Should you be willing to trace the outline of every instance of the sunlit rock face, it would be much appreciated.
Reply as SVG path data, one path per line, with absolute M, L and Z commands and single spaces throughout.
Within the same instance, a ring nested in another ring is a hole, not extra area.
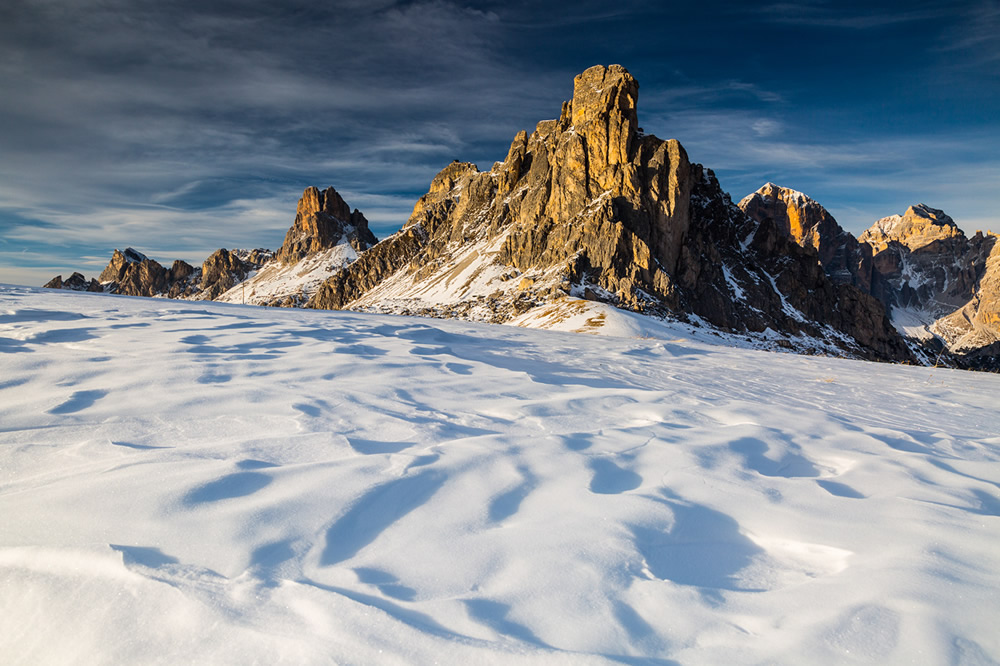
M 378 241 L 369 229 L 367 220 L 359 210 L 352 211 L 337 191 L 332 186 L 322 191 L 315 187 L 307 187 L 298 203 L 294 223 L 287 233 L 283 244 L 276 255 L 276 259 L 286 265 L 293 264 L 307 256 L 347 242 L 358 252 L 364 251 Z
M 1000 340 L 1000 251 L 995 234 L 978 231 L 970 239 L 944 211 L 921 204 L 909 207 L 903 214 L 880 219 L 860 236 L 860 240 L 872 245 L 874 252 L 874 266 L 889 286 L 889 302 L 896 308 L 914 313 L 930 332 L 941 337 L 951 350 L 979 357 Z

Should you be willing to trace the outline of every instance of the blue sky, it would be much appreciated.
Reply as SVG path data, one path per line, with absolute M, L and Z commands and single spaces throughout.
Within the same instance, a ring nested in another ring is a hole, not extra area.
M 367 216 L 380 239 L 399 228 L 435 173 L 455 158 L 487 168 L 504 157 L 515 132 L 558 115 L 561 102 L 571 96 L 573 76 L 593 64 L 622 63 L 640 82 L 639 119 L 646 132 L 682 141 L 692 159 L 714 169 L 735 200 L 771 181 L 803 191 L 826 206 L 844 227 L 857 234 L 877 219 L 920 202 L 946 210 L 967 233 L 1000 225 L 1000 0 L 943 3 L 745 2 L 658 3 L 638 2 L 458 2 L 191 0 L 4 0 L 0 16 L 0 282 L 39 285 L 58 273 L 99 274 L 115 247 L 132 246 L 165 263 L 180 258 L 198 264 L 217 247 L 278 247 L 293 219 L 297 197 L 308 185 L 332 186 Z

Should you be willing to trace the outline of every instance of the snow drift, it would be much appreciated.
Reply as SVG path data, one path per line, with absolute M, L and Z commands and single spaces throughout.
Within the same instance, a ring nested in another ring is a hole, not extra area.
M 1000 549 L 1000 416 L 996 408 L 1000 376 L 715 347 L 684 326 L 662 327 L 655 338 L 610 338 L 440 320 L 122 297 L 3 287 L 0 297 L 0 648 L 6 663 L 877 663 L 994 663 L 1000 656 Z

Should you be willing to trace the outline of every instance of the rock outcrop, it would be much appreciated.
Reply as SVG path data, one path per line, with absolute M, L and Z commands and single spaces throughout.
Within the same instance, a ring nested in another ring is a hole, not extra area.
M 822 205 L 800 192 L 768 182 L 758 190 L 741 200 L 738 205 L 750 217 L 758 221 L 771 218 L 782 233 L 787 234 L 800 245 L 814 248 L 826 273 L 834 282 L 854 285 L 864 292 L 870 294 L 879 292 L 879 285 L 873 285 L 872 249 L 870 245 L 860 242 L 851 234 L 843 229 L 835 219 Z
M 252 275 L 234 265 L 219 270 L 204 268 L 205 280 L 219 273 L 232 276 L 211 286 L 203 284 L 207 296 L 216 300 L 262 305 L 293 307 L 303 305 L 316 291 L 322 283 L 377 243 L 363 214 L 358 209 L 352 210 L 332 186 L 322 191 L 315 187 L 308 187 L 299 200 L 295 219 L 273 261 L 257 264 Z M 223 261 L 225 257 L 219 256 L 216 261 Z M 231 287 L 240 285 L 238 290 Z
M 169 270 L 131 247 L 123 251 L 115 249 L 108 265 L 100 275 L 100 282 L 92 278 L 88 283 L 82 274 L 76 272 L 65 282 L 58 276 L 43 286 L 47 287 L 138 296 L 162 296 L 170 298 L 201 299 L 213 299 L 274 257 L 269 250 L 218 250 L 206 260 L 202 266 L 197 268 L 181 260 L 175 260 Z
M 108 265 L 102 272 L 98 279 L 105 286 L 105 290 L 113 293 L 136 296 L 152 296 L 165 293 L 170 288 L 169 273 L 162 265 L 130 247 L 122 251 L 115 249 Z
M 728 199 L 710 170 L 691 162 L 679 142 L 642 134 L 637 121 L 638 82 L 623 68 L 596 66 L 575 78 L 573 100 L 563 104 L 559 119 L 540 122 L 530 136 L 520 131 L 514 138 L 505 160 L 482 173 L 472 164 L 453 162 L 436 176 L 401 231 L 375 247 L 324 284 L 309 302 L 310 307 L 366 309 L 466 317 L 501 322 L 570 296 L 600 300 L 635 311 L 700 319 L 730 331 L 798 337 L 818 349 L 839 348 L 861 357 L 906 360 L 911 355 L 876 300 L 852 286 L 833 284 L 819 266 L 815 249 L 800 247 L 773 224 L 750 219 Z
M 97 292 L 104 291 L 98 280 L 91 278 L 89 283 L 83 274 L 75 271 L 65 282 L 60 274 L 42 286 L 45 288 L 62 289 L 78 291 Z
M 205 260 L 202 265 L 200 286 L 206 300 L 212 300 L 244 279 L 254 266 L 248 262 L 243 261 L 236 253 L 223 248 L 216 251 Z
M 322 191 L 314 186 L 305 189 L 298 203 L 295 220 L 276 256 L 277 260 L 286 265 L 294 264 L 308 255 L 323 251 L 346 242 L 357 252 L 362 252 L 376 243 L 377 239 L 369 229 L 367 220 L 359 210 L 352 211 L 332 186 Z

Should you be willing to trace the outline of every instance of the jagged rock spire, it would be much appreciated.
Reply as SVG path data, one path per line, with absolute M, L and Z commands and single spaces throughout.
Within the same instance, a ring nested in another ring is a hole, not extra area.
M 378 242 L 369 229 L 367 220 L 359 210 L 352 211 L 340 195 L 332 186 L 322 191 L 315 187 L 307 187 L 298 203 L 295 221 L 287 233 L 283 244 L 276 255 L 276 259 L 285 264 L 293 264 L 306 256 L 342 243 L 346 239 L 359 253 Z

